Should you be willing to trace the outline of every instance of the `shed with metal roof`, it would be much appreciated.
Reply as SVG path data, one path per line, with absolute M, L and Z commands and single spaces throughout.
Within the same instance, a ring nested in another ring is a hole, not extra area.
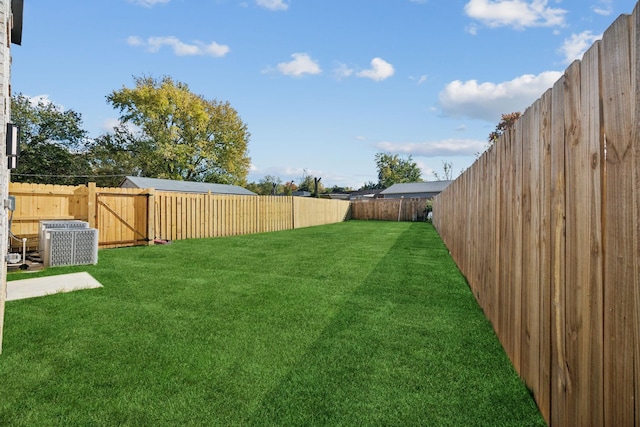
M 386 198 L 384 199 L 395 198 L 432 198 L 442 192 L 453 180 L 446 180 L 444 181 L 418 182 L 419 183 L 400 183 L 394 184 L 388 188 L 380 192 L 380 198 Z
M 226 195 L 248 195 L 255 196 L 255 193 L 240 186 L 234 185 L 212 183 L 172 180 L 166 179 L 126 176 L 119 186 L 122 188 L 152 188 L 159 191 L 165 191 L 189 193 L 208 193 Z

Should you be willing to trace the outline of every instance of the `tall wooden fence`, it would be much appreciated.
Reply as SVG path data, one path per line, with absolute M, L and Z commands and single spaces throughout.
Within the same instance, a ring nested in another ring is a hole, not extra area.
M 156 191 L 155 196 L 155 208 L 154 217 L 156 237 L 169 240 L 236 235 L 275 231 L 341 222 L 349 218 L 349 202 L 343 201 L 308 198 L 276 196 L 243 196 L 162 192 Z
M 99 230 L 100 247 L 113 247 L 146 244 L 154 238 L 153 216 L 149 215 L 149 206 L 152 206 L 153 192 L 146 189 L 100 188 L 91 183 L 87 186 L 74 186 L 10 183 L 9 194 L 16 198 L 16 207 L 14 212 L 10 213 L 11 231 L 16 238 L 11 240 L 11 246 L 14 250 L 22 246 L 21 238 L 26 238 L 28 249 L 34 249 L 38 247 L 37 239 L 40 220 L 80 220 L 89 222 L 90 226 Z
M 392 199 L 370 199 L 356 200 L 352 201 L 351 209 L 351 215 L 352 219 L 363 220 L 406 221 L 422 221 L 426 219 L 427 198 L 394 198 Z
M 434 223 L 490 321 L 517 371 L 530 388 L 545 419 L 553 426 L 640 426 L 640 120 L 639 69 L 640 8 L 637 4 L 633 14 L 621 16 L 586 53 L 581 61 L 572 63 L 561 79 L 523 114 L 522 119 L 472 166 L 434 200 Z
M 14 250 L 22 246 L 22 238 L 27 238 L 27 246 L 31 249 L 37 248 L 38 227 L 41 220 L 66 220 L 75 219 L 89 222 L 90 226 L 99 230 L 100 248 L 151 244 L 156 239 L 175 240 L 236 235 L 289 229 L 340 222 L 348 218 L 350 210 L 349 202 L 343 201 L 292 197 L 252 196 L 241 196 L 164 192 L 146 189 L 100 188 L 91 183 L 87 186 L 67 186 L 11 183 L 9 191 L 16 199 L 16 208 L 11 217 L 11 231 L 18 238 L 11 241 Z

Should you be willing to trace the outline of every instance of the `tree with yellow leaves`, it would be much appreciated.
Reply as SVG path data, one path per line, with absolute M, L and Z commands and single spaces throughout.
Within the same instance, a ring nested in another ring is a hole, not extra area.
M 241 185 L 245 183 L 250 164 L 247 148 L 250 136 L 247 126 L 229 103 L 210 100 L 191 92 L 186 84 L 178 82 L 167 76 L 157 80 L 151 77 L 137 77 L 133 88 L 124 87 L 107 95 L 107 101 L 121 113 L 121 131 L 125 128 L 135 138 L 124 138 L 128 143 L 126 150 L 132 154 L 138 172 L 142 176 L 192 181 L 212 182 Z

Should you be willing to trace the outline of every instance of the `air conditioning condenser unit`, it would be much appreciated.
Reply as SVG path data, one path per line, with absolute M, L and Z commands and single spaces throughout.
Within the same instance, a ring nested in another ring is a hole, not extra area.
M 71 265 L 97 264 L 98 260 L 98 230 L 92 228 L 64 229 L 52 228 L 44 230 L 44 251 L 40 253 L 42 254 L 45 267 Z

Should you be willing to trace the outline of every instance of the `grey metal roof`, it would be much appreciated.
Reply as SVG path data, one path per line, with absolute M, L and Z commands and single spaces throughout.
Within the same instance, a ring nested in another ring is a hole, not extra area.
M 213 194 L 246 195 L 257 195 L 251 191 L 236 185 L 197 182 L 141 177 L 127 176 L 119 187 L 152 188 L 162 191 L 188 192 L 193 193 L 208 193 L 209 191 Z
M 437 181 L 413 183 L 400 183 L 394 184 L 390 187 L 382 191 L 380 194 L 386 195 L 391 194 L 405 194 L 412 193 L 410 194 L 421 193 L 438 193 L 442 191 L 453 181 L 449 180 Z

